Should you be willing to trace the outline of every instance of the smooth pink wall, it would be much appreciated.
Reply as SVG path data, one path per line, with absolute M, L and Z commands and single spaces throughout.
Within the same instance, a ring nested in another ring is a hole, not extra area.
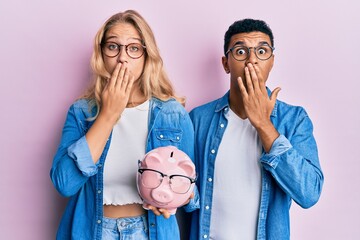
M 131 8 L 139 11 L 148 21 L 155 33 L 167 70 L 179 94 L 188 97 L 187 109 L 191 110 L 195 106 L 223 95 L 228 88 L 228 78 L 221 66 L 223 35 L 229 25 L 237 19 L 248 17 L 264 19 L 272 27 L 275 37 L 275 66 L 268 82 L 271 88 L 282 86 L 279 98 L 292 104 L 304 106 L 313 120 L 325 182 L 321 199 L 315 207 L 305 211 L 294 204 L 291 211 L 292 239 L 356 239 L 360 234 L 358 217 L 360 213 L 360 173 L 360 162 L 357 157 L 360 116 L 359 103 L 360 36 L 359 29 L 360 18 L 358 1 L 335 0 L 331 1 L 268 1 L 230 1 L 212 2 L 203 0 L 195 1 L 186 0 L 174 2 L 157 0 L 151 1 L 87 1 L 83 0 L 58 2 L 37 0 L 29 1 L 0 1 L 0 69 L 1 73 L 0 90 L 1 103 L 0 134 L 1 165 L 0 170 L 0 239 L 20 239 L 41 240 L 54 239 L 57 226 L 66 201 L 53 188 L 49 176 L 52 159 L 57 147 L 68 107 L 86 88 L 90 77 L 89 64 L 93 38 L 100 25 L 113 13 Z

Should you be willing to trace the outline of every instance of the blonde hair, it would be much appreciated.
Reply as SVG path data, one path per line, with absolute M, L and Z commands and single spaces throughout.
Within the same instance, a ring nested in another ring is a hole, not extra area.
M 163 67 L 163 62 L 158 49 L 153 32 L 143 17 L 137 12 L 133 10 L 126 10 L 128 11 L 117 13 L 109 18 L 98 31 L 95 37 L 93 53 L 91 59 L 91 66 L 93 73 L 93 82 L 81 98 L 89 99 L 94 104 L 97 106 L 97 112 L 94 118 L 96 118 L 100 111 L 101 103 L 101 94 L 106 84 L 107 80 L 111 77 L 111 73 L 106 70 L 102 54 L 101 44 L 107 32 L 114 26 L 120 23 L 127 23 L 132 25 L 139 33 L 143 43 L 146 47 L 144 57 L 145 55 L 145 62 L 143 71 L 138 86 L 143 94 L 148 99 L 155 97 L 165 101 L 171 98 L 174 98 L 182 104 L 185 105 L 185 99 L 176 96 L 172 85 Z

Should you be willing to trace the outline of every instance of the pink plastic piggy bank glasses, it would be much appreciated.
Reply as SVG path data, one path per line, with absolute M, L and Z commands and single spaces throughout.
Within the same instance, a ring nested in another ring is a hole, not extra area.
M 182 206 L 189 198 L 193 191 L 196 175 L 195 166 L 187 154 L 173 146 L 155 148 L 146 154 L 143 159 L 144 160 L 139 161 L 139 167 L 137 177 L 137 183 L 138 191 L 143 201 L 143 207 L 147 210 L 149 205 L 168 210 L 170 214 L 175 214 L 177 207 Z

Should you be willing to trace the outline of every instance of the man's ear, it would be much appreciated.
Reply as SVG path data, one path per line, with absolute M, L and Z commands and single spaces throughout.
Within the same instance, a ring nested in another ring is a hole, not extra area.
M 271 66 L 269 72 L 272 70 L 274 63 L 275 59 L 275 55 L 274 54 L 271 58 Z
M 226 56 L 223 56 L 222 59 L 222 64 L 224 69 L 227 74 L 231 73 L 230 72 L 230 70 L 228 64 L 228 60 Z

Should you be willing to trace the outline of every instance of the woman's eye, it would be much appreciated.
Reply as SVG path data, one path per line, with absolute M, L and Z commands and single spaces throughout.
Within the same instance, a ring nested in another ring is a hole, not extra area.
M 134 52 L 139 51 L 139 47 L 135 45 L 131 45 L 133 46 L 129 46 L 129 50 L 132 52 Z
M 115 50 L 119 47 L 115 44 L 108 44 L 107 48 L 110 50 Z

